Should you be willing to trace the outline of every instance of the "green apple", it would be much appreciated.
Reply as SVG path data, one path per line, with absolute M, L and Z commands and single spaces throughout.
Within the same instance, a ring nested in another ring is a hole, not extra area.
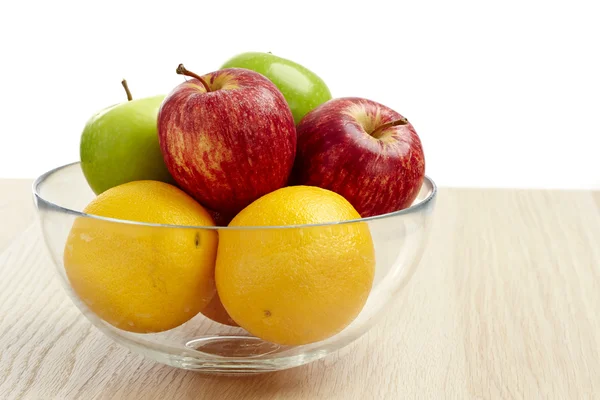
M 99 194 L 115 186 L 132 181 L 141 180 L 156 180 L 170 183 L 174 182 L 165 165 L 159 145 L 157 131 L 157 119 L 158 111 L 165 96 L 163 95 L 133 100 L 124 80 L 123 85 L 127 93 L 128 101 L 105 108 L 94 115 L 88 120 L 81 135 L 80 150 L 81 166 L 87 182 L 95 193 Z
M 245 52 L 230 59 L 220 68 L 243 68 L 255 71 L 265 76 L 274 83 L 284 96 L 292 112 L 296 125 L 300 122 L 303 116 L 318 106 L 332 98 L 329 88 L 321 78 L 308 69 L 292 61 L 274 55 L 270 53 L 252 52 Z

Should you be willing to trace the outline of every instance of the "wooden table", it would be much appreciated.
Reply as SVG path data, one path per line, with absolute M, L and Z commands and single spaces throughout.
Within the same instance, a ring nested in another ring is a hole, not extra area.
M 161 365 L 133 354 L 106 338 L 81 316 L 59 286 L 35 224 L 29 181 L 4 181 L 0 182 L 0 398 L 53 399 L 265 399 L 289 399 L 511 398 L 600 398 L 600 192 L 455 189 L 440 189 L 430 244 L 419 269 L 386 318 L 353 345 L 312 364 L 277 373 L 246 377 L 207 376 Z

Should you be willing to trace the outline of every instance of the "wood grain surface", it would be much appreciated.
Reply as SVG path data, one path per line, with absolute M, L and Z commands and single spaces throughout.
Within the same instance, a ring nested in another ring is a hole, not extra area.
M 410 283 L 397 299 L 390 313 L 366 335 L 345 349 L 311 364 L 286 371 L 249 377 L 208 376 L 167 367 L 142 358 L 111 342 L 82 317 L 60 288 L 36 225 L 28 181 L 0 181 L 0 399 L 397 399 L 406 398 L 497 399 L 561 399 L 600 398 L 600 192 L 456 189 L 440 189 L 430 241 L 425 257 Z

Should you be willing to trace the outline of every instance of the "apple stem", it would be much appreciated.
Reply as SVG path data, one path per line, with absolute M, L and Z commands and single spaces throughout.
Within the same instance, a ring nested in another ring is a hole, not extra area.
M 385 130 L 391 127 L 399 126 L 408 124 L 408 120 L 405 118 L 400 118 L 402 119 L 395 120 L 381 125 L 374 130 L 371 134 L 374 138 L 379 138 L 380 134 Z
M 179 65 L 176 70 L 177 74 L 183 75 L 194 78 L 200 81 L 201 83 L 204 87 L 207 93 L 211 91 L 208 85 L 204 79 L 198 75 L 186 69 L 183 64 L 179 64 Z
M 124 78 L 121 83 L 124 88 L 125 89 L 128 101 L 131 101 L 133 99 L 132 96 L 132 95 L 128 87 L 127 81 Z

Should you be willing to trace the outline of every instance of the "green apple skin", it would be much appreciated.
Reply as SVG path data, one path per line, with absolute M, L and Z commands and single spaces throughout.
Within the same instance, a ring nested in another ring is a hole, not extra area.
M 80 156 L 82 169 L 88 183 L 95 194 L 99 194 L 113 187 L 129 182 L 139 180 L 156 180 L 170 183 L 174 182 L 165 165 L 158 141 L 157 126 L 157 119 L 158 111 L 165 96 L 159 96 L 137 99 L 105 108 L 90 118 L 83 129 L 80 144 Z
M 252 52 L 247 52 L 235 56 L 224 63 L 221 69 L 228 68 L 243 68 L 255 71 L 263 75 L 273 82 L 282 93 L 286 100 L 293 114 L 295 124 L 299 123 L 303 116 L 318 106 L 332 98 L 329 88 L 321 78 L 305 67 L 294 62 L 274 55 L 270 53 Z

